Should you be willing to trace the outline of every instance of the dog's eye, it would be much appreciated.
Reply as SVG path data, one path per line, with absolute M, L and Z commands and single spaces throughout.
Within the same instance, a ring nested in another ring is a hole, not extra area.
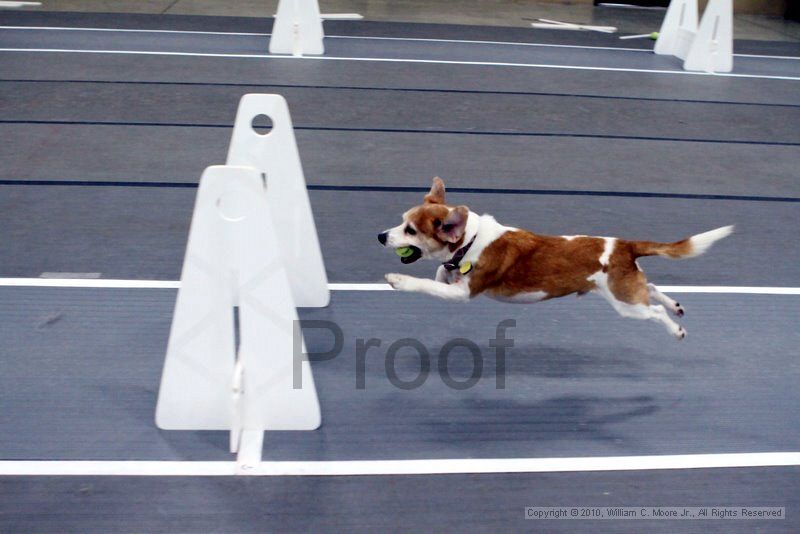
M 441 225 L 441 220 L 439 219 L 435 219 L 433 222 L 433 227 L 435 228 L 439 228 Z
M 450 232 L 453 229 L 454 225 L 455 224 L 445 224 L 442 226 L 442 230 L 446 232 Z
M 405 233 L 409 235 L 416 235 L 417 232 L 409 225 L 408 224 L 405 228 Z

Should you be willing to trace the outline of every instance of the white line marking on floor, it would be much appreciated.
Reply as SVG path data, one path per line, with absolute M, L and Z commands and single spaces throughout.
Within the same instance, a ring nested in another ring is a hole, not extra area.
M 91 279 L 79 278 L 70 279 L 38 278 L 0 278 L 0 287 L 51 287 L 76 288 L 141 289 L 176 289 L 180 287 L 180 281 L 154 280 Z M 732 286 L 678 286 L 658 285 L 659 289 L 665 292 L 676 293 L 750 294 L 789 295 L 800 295 L 800 288 L 788 287 Z M 391 286 L 385 283 L 328 283 L 330 291 L 392 291 Z
M 732 54 L 736 57 L 756 58 L 761 59 L 770 59 L 791 60 L 800 60 L 800 57 L 788 56 L 763 55 L 746 54 Z
M 40 274 L 39 278 L 46 279 L 100 279 L 103 273 L 95 272 L 88 272 L 84 273 L 72 272 L 44 272 Z
M 385 283 L 329 283 L 328 286 L 331 291 L 392 291 L 393 289 L 389 284 Z
M 800 465 L 800 452 L 775 452 L 769 453 L 696 454 L 684 455 L 556 458 L 451 459 L 340 461 L 263 461 L 245 476 L 331 476 L 467 474 L 626 471 L 680 469 L 700 469 L 789 466 Z M 231 476 L 236 474 L 236 462 L 218 461 L 0 461 L 0 476 Z
M 176 289 L 180 287 L 180 281 L 142 280 L 96 279 L 85 279 L 81 278 L 69 279 L 35 278 L 0 278 L 0 287 L 48 287 L 55 288 L 59 287 L 74 288 L 127 289 Z
M 23 1 L 8 1 L 4 0 L 0 2 L 0 8 L 15 8 L 37 6 L 41 6 L 41 2 Z
M 90 50 L 68 49 L 20 48 L 0 48 L 0 52 L 47 53 L 76 53 L 99 54 L 176 56 L 181 57 L 208 57 L 254 59 L 270 59 L 318 61 L 344 61 L 434 64 L 478 66 L 539 68 L 596 71 L 702 76 L 800 81 L 800 77 L 733 73 L 713 73 L 678 70 L 657 70 L 614 67 L 573 66 L 568 65 L 462 61 L 389 58 L 371 58 L 316 56 L 304 56 L 298 57 L 285 55 L 253 54 L 232 54 L 121 50 Z
M 786 287 L 771 287 L 749 286 L 679 286 L 657 285 L 658 288 L 670 293 L 706 293 L 729 294 L 760 294 L 783 295 L 800 295 L 800 288 Z
M 497 45 L 531 47 L 576 49 L 617 51 L 644 53 L 652 53 L 653 49 L 603 46 L 571 45 L 563 44 L 539 43 L 457 39 L 413 38 L 401 37 L 362 36 L 325 35 L 329 39 L 374 40 L 420 42 L 489 45 Z M 247 36 L 269 37 L 271 33 L 224 32 L 173 30 L 124 29 L 102 28 L 56 27 L 21 26 L 0 26 L 0 29 L 22 30 L 75 31 L 154 33 Z M 734 54 L 735 57 L 800 60 L 800 57 L 788 56 L 742 54 Z

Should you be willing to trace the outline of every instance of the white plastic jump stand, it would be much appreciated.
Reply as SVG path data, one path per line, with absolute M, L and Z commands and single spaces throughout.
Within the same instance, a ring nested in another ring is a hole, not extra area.
M 655 53 L 661 55 L 673 55 L 682 59 L 686 57 L 696 34 L 698 25 L 698 9 L 697 0 L 671 0 L 661 27 L 654 49 Z
M 733 7 L 732 0 L 710 0 L 705 10 L 692 46 L 684 61 L 684 69 L 692 71 L 721 72 L 730 72 L 733 68 Z
M 269 46 L 269 52 L 273 54 L 290 54 L 294 56 L 313 55 L 324 55 L 324 46 L 323 42 L 324 34 L 322 20 L 360 20 L 364 17 L 357 13 L 321 14 L 317 0 L 280 0 L 278 6 Z
M 273 54 L 291 54 L 295 56 L 324 54 L 322 18 L 321 17 L 317 0 L 280 0 L 276 14 L 269 46 L 269 52 Z
M 295 305 L 301 307 L 323 307 L 328 305 L 330 297 L 325 269 L 308 195 L 300 158 L 286 101 L 281 95 L 249 94 L 241 97 L 227 158 L 227 164 L 253 167 L 261 173 L 266 189 L 261 193 L 266 197 L 274 227 L 280 229 L 278 236 L 281 254 L 286 268 Z M 253 129 L 253 121 L 260 116 L 266 116 L 271 120 L 272 128 L 265 136 Z
M 730 72 L 733 67 L 733 7 L 732 0 L 710 0 L 698 26 L 698 9 L 697 0 L 672 0 L 670 4 L 660 30 L 658 39 L 655 45 L 655 54 L 674 55 L 684 60 L 683 69 L 693 71 L 718 72 Z
M 321 415 L 310 364 L 294 357 L 294 339 L 303 339 L 299 331 L 295 332 L 297 316 L 283 255 L 283 246 L 272 217 L 260 172 L 254 168 L 237 166 L 213 166 L 206 169 L 200 181 L 170 334 L 156 412 L 156 426 L 171 430 L 230 430 L 230 452 L 238 452 L 237 473 L 251 473 L 261 459 L 264 430 L 314 430 L 320 425 Z

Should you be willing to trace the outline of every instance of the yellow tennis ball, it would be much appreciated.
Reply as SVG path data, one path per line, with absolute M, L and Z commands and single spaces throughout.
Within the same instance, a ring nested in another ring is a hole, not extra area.
M 405 246 L 407 247 L 400 247 L 396 249 L 395 248 L 395 252 L 399 257 L 403 258 L 411 256 L 413 254 L 413 250 L 411 247 Z

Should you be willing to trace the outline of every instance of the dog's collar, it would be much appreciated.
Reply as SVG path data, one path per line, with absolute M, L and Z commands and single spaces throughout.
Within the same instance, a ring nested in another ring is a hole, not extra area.
M 460 263 L 471 247 L 477 236 L 477 232 L 466 245 L 457 250 L 449 260 L 442 263 L 442 264 L 447 271 L 452 271 L 460 267 Z M 463 266 L 465 267 L 469 264 L 469 267 L 465 273 L 462 269 L 462 275 L 471 270 L 472 265 L 468 263 Z

